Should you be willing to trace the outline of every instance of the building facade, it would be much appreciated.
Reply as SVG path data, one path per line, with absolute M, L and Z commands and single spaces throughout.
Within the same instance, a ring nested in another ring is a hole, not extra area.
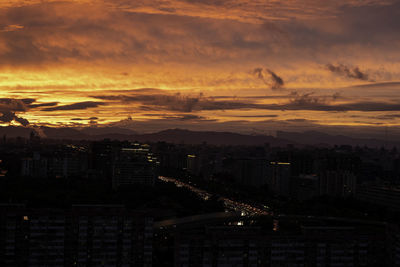
M 74 206 L 68 210 L 28 209 L 23 206 L 1 206 L 0 234 L 0 266 L 140 266 L 152 266 L 152 250 L 153 222 L 152 218 L 143 213 L 134 212 L 127 210 L 122 206 L 111 206 L 101 205 L 97 206 Z

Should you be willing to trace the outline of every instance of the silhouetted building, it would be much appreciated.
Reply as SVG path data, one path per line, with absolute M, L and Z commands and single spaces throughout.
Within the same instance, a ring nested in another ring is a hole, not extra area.
M 74 206 L 71 210 L 27 209 L 23 206 L 0 206 L 1 217 L 0 222 L 0 266 L 152 266 L 152 250 L 153 222 L 152 218 L 143 213 L 132 212 L 125 209 L 121 206 L 109 206 L 105 205 L 93 206 Z
M 293 185 L 293 194 L 295 194 L 298 200 L 305 200 L 311 198 L 316 197 L 320 195 L 320 177 L 316 175 L 301 175 L 298 177 L 296 177 L 295 182 Z
M 50 152 L 46 153 L 34 152 L 31 157 L 25 157 L 21 159 L 21 176 L 25 177 L 42 178 L 67 178 L 81 176 L 85 176 L 88 169 L 88 156 L 86 152 L 79 151 L 74 148 L 65 147 L 63 150 Z
M 136 147 L 130 148 L 122 148 L 115 161 L 113 171 L 112 182 L 115 189 L 121 186 L 135 184 L 154 185 L 156 179 L 158 175 L 158 170 L 157 172 L 158 164 L 157 159 L 150 153 L 148 148 L 137 144 Z
M 263 158 L 245 158 L 241 159 L 235 159 L 233 169 L 233 174 L 235 181 L 239 184 L 251 186 L 259 186 L 267 184 L 267 180 L 268 174 L 267 172 L 268 168 L 268 161 Z
M 187 155 L 187 167 L 186 167 L 188 172 L 195 175 L 199 175 L 201 170 L 201 166 L 200 159 L 197 155 L 191 154 L 189 155 Z
M 359 200 L 386 207 L 391 210 L 396 211 L 400 211 L 400 189 L 398 186 L 378 185 L 369 184 L 365 184 L 360 186 L 357 190 L 356 197 Z
M 97 179 L 103 179 L 111 181 L 113 173 L 113 165 L 117 154 L 120 149 L 120 142 L 113 142 L 108 139 L 104 139 L 106 140 L 96 142 L 92 142 L 90 148 L 90 157 L 89 168 L 95 172 Z
M 320 195 L 326 195 L 338 197 L 346 197 L 354 194 L 356 190 L 356 176 L 349 171 L 324 171 L 320 176 Z
M 175 255 L 175 266 L 302 266 L 385 266 L 391 262 L 385 256 L 386 237 L 384 225 L 373 226 L 354 223 L 321 222 L 317 223 L 309 222 L 296 218 L 288 225 L 281 227 L 277 231 L 268 230 L 261 226 L 235 226 L 231 225 L 219 226 L 185 226 L 179 229 L 176 234 Z
M 270 188 L 270 190 L 277 194 L 285 196 L 289 196 L 290 194 L 291 178 L 291 163 L 285 162 L 270 162 L 269 165 L 269 175 L 268 184 Z
M 21 160 L 21 176 L 25 177 L 46 178 L 48 177 L 48 172 L 49 168 L 48 159 L 46 158 L 41 157 L 39 153 L 34 153 L 33 157 L 29 157 L 23 158 Z
M 389 226 L 388 224 L 388 229 L 387 234 L 388 238 L 387 242 L 388 244 L 389 259 L 390 259 L 391 266 L 400 266 L 400 232 L 399 225 L 390 224 Z

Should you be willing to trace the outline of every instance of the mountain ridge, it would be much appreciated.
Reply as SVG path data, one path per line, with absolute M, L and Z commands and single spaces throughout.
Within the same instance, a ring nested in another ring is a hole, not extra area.
M 70 140 L 88 140 L 92 141 L 105 139 L 137 141 L 142 142 L 155 142 L 162 141 L 172 143 L 197 144 L 207 143 L 213 145 L 262 145 L 269 144 L 272 146 L 303 145 L 326 146 L 342 145 L 363 146 L 379 147 L 384 146 L 400 146 L 400 141 L 392 141 L 370 138 L 358 138 L 341 135 L 335 135 L 317 131 L 295 132 L 277 131 L 277 137 L 260 134 L 245 134 L 232 132 L 204 131 L 194 131 L 178 128 L 165 130 L 157 132 L 140 134 L 135 131 L 129 129 L 116 127 L 91 127 L 80 129 L 76 128 L 32 127 L 8 126 L 0 126 L 0 136 L 13 137 L 22 136 L 20 137 L 28 138 L 33 130 L 43 138 L 51 139 Z

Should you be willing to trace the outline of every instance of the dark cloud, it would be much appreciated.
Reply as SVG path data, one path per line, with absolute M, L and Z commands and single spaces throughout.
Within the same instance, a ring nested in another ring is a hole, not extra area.
M 163 116 L 164 119 L 176 120 L 181 121 L 215 121 L 217 120 L 211 119 L 209 119 L 203 116 L 201 116 L 190 114 L 184 114 L 182 115 L 177 115 Z
M 49 63 L 63 64 L 66 60 L 77 60 L 81 62 L 106 61 L 131 63 L 134 59 L 136 64 L 147 63 L 169 62 L 178 60 L 182 62 L 206 61 L 206 57 L 223 58 L 232 53 L 232 49 L 242 49 L 246 51 L 263 51 L 269 44 L 270 36 L 265 34 L 265 29 L 257 25 L 249 25 L 245 27 L 241 23 L 232 21 L 213 21 L 195 16 L 186 15 L 184 16 L 147 14 L 140 12 L 125 12 L 124 8 L 111 10 L 102 2 L 83 6 L 72 1 L 58 1 L 50 3 L 12 7 L 5 9 L 0 9 L 0 25 L 20 24 L 24 26 L 23 30 L 2 33 L 2 43 L 6 48 L 0 55 L 0 65 L 37 65 Z M 266 40 L 255 40 L 249 37 L 255 31 Z M 173 7 L 157 7 L 157 10 L 172 12 Z M 232 30 L 232 25 L 240 25 Z M 122 72 L 123 76 L 130 73 Z M 104 7 L 107 11 L 101 10 Z M 247 27 L 251 29 L 250 33 Z
M 391 120 L 400 119 L 400 114 L 385 114 L 387 115 L 376 116 L 378 117 L 373 117 L 373 119 L 386 120 Z
M 205 97 L 201 94 L 197 96 L 186 96 L 179 93 L 174 94 L 139 94 L 127 95 L 105 96 L 93 96 L 94 98 L 112 101 L 120 101 L 126 103 L 141 103 L 141 110 L 164 110 L 184 112 L 188 112 L 204 110 L 217 110 L 232 109 L 247 108 L 251 107 L 251 104 L 238 101 L 216 101 L 211 98 Z
M 297 119 L 289 119 L 285 120 L 286 122 L 297 123 L 314 123 L 318 122 L 316 120 L 312 120 L 301 118 Z
M 4 32 L 0 38 L 5 48 L 0 55 L 1 65 L 34 65 L 36 66 L 50 62 L 61 64 L 64 59 L 78 59 L 84 61 L 90 61 L 94 59 L 102 59 L 114 56 L 116 58 L 122 56 L 114 51 L 99 48 L 100 44 L 104 44 L 103 47 L 117 39 L 118 34 L 126 36 L 128 34 L 113 30 L 109 23 L 99 23 L 90 16 L 90 7 L 84 8 L 82 6 L 66 2 L 60 3 L 44 3 L 36 5 L 31 5 L 11 7 L 6 9 L 0 9 L 0 24 L 19 22 L 24 26 L 23 30 Z M 74 37 L 82 36 L 92 43 L 98 42 L 99 45 L 93 46 L 89 49 L 85 48 L 80 42 L 73 41 Z M 129 43 L 134 50 L 134 40 Z M 92 15 L 97 16 L 94 9 Z M 75 16 L 71 16 L 69 12 L 72 12 Z M 57 40 L 57 45 L 52 41 Z M 66 9 L 70 11 L 65 12 Z
M 299 93 L 296 91 L 289 94 L 291 95 L 291 99 L 289 105 L 297 106 L 301 106 L 314 105 L 326 104 L 328 100 L 326 97 L 317 96 L 312 93 Z M 337 95 L 335 93 L 332 97 L 332 99 L 336 99 Z
M 284 104 L 261 104 L 256 102 L 257 98 L 253 99 L 248 99 L 216 100 L 211 97 L 206 97 L 201 94 L 197 96 L 186 96 L 179 93 L 173 94 L 138 94 L 122 95 L 92 96 L 95 98 L 108 101 L 120 101 L 124 103 L 139 103 L 141 110 L 155 111 L 166 110 L 170 111 L 189 112 L 205 110 L 225 110 L 248 109 L 282 110 L 335 110 L 335 108 L 326 104 L 329 102 L 339 97 L 339 95 L 335 94 L 331 96 L 316 96 L 311 93 L 300 94 L 302 93 L 293 92 L 285 97 L 289 98 L 289 102 Z
M 341 97 L 340 94 L 336 93 L 330 96 L 318 96 L 311 93 L 304 93 L 292 92 L 291 94 L 292 98 L 290 99 L 288 103 L 284 104 L 274 105 L 276 104 L 268 105 L 260 105 L 267 109 L 294 110 L 328 111 L 340 112 L 351 111 L 371 112 L 378 111 L 400 111 L 400 103 L 392 102 L 363 101 L 358 101 L 341 104 L 334 104 L 333 101 Z
M 384 125 L 384 123 L 380 122 L 362 121 L 357 120 L 353 122 L 356 123 L 367 125 L 378 125 L 378 126 L 380 125 Z
M 0 117 L 0 121 L 6 123 L 13 121 L 15 121 L 24 126 L 29 125 L 29 121 L 15 114 L 17 112 L 27 112 L 32 109 L 40 107 L 57 105 L 57 102 L 46 103 L 34 104 L 36 101 L 36 99 L 30 98 L 17 99 L 9 98 L 0 98 L 0 113 L 2 114 Z
M 330 64 L 326 64 L 326 68 L 333 73 L 349 78 L 354 79 L 366 81 L 370 81 L 369 76 L 367 73 L 361 71 L 358 66 L 354 67 L 349 67 L 345 65 L 341 64 L 336 65 Z
M 62 106 L 57 106 L 59 102 L 55 102 L 35 103 L 37 99 L 29 98 L 18 99 L 8 98 L 0 98 L 0 113 L 2 114 L 0 117 L 0 121 L 6 123 L 13 121 L 17 122 L 24 126 L 28 126 L 29 122 L 28 120 L 16 115 L 16 113 L 24 113 L 28 112 L 37 108 L 48 107 L 42 110 L 46 111 L 67 110 L 85 109 L 92 107 L 96 107 L 104 103 L 99 102 L 90 102 L 92 101 L 78 103 Z
M 361 102 L 356 102 L 352 103 L 339 105 L 335 106 L 340 112 L 340 110 L 347 111 L 362 111 L 366 112 L 381 111 L 400 111 L 400 103 L 383 102 L 365 101 L 359 101 Z
M 165 94 L 137 94 L 109 96 L 92 96 L 106 101 L 120 101 L 124 103 L 139 103 L 142 110 L 157 111 L 166 110 L 170 111 L 189 112 L 205 110 L 225 110 L 248 109 L 277 110 L 300 110 L 323 111 L 363 111 L 367 112 L 376 111 L 396 111 L 400 110 L 400 103 L 390 102 L 362 101 L 351 102 L 344 104 L 334 104 L 333 102 L 342 96 L 338 92 L 331 95 L 319 96 L 312 93 L 301 93 L 294 91 L 285 97 L 289 99 L 286 103 L 272 104 L 263 104 L 259 103 L 253 99 L 227 100 L 219 100 L 201 95 L 196 97 L 192 96 L 186 96 L 178 93 L 173 95 Z
M 34 103 L 36 100 L 37 99 L 29 98 L 25 98 L 20 100 L 27 105 Z
M 248 118 L 276 118 L 280 116 L 277 115 L 272 114 L 268 115 L 236 115 L 232 117 Z
M 92 120 L 98 120 L 98 118 L 96 117 L 91 117 L 86 119 L 84 118 L 73 118 L 70 120 L 77 121 Z
M 13 121 L 15 117 L 15 113 L 9 112 L 3 112 L 3 113 L 0 118 L 0 121 L 3 122 L 9 123 L 9 122 Z
M 104 105 L 106 104 L 102 102 L 86 101 L 84 102 L 80 102 L 67 105 L 60 106 L 43 109 L 43 111 L 56 111 L 75 110 L 82 110 L 90 108 L 95 108 L 102 105 Z
M 305 57 L 315 62 L 316 56 L 332 56 L 332 49 L 337 49 L 337 45 L 343 45 L 344 52 L 348 52 L 353 45 L 362 45 L 360 50 L 377 47 L 380 52 L 387 53 L 380 48 L 387 46 L 398 49 L 399 4 L 381 6 L 357 4 L 357 8 L 345 1 L 335 1 L 343 4 L 322 4 L 323 8 L 315 8 L 317 1 L 306 1 L 311 8 L 304 9 L 300 1 L 281 3 L 244 2 L 234 4 L 230 1 L 199 1 L 193 7 L 196 11 L 192 12 L 173 1 L 164 1 L 161 6 L 150 1 L 121 1 L 125 3 L 116 9 L 109 9 L 108 5 L 115 1 L 105 1 L 109 4 L 104 6 L 104 1 L 96 1 L 89 5 L 79 4 L 75 1 L 43 1 L 34 5 L 18 5 L 1 10 L 0 24 L 24 29 L 4 33 L 2 42 L 6 47 L 1 56 L 1 63 L 19 64 L 30 63 L 35 65 L 49 61 L 54 62 L 62 62 L 66 59 L 76 59 L 84 61 L 107 59 L 140 62 L 145 61 L 166 62 L 170 60 L 189 61 L 213 58 L 224 60 L 236 57 L 241 57 L 255 60 L 267 57 L 275 63 L 285 63 Z M 326 20 L 317 20 L 313 23 L 301 23 L 300 19 L 287 24 L 284 18 L 291 19 L 304 12 L 309 16 L 313 14 Z M 276 29 L 288 35 L 289 42 L 282 43 L 271 38 Z M 180 10 L 177 15 L 156 14 L 158 10 L 172 12 L 176 9 Z M 257 24 L 241 23 L 223 20 L 227 18 L 242 21 L 257 21 Z M 215 12 L 210 12 L 203 3 L 212 3 Z M 334 34 L 324 28 L 339 28 L 340 34 Z M 103 6 L 107 8 L 108 14 L 98 14 Z M 283 10 L 290 11 L 290 17 L 279 13 Z M 275 15 L 280 18 L 275 21 L 268 19 Z M 203 18 L 212 15 L 217 21 Z M 324 27 L 323 22 L 330 23 L 329 27 Z M 145 13 L 151 7 L 151 15 Z M 139 5 L 139 10 L 130 9 Z M 278 26 L 267 26 L 273 23 Z M 326 13 L 336 15 L 330 17 Z
M 48 102 L 48 103 L 32 104 L 29 105 L 29 108 L 33 108 L 46 107 L 50 107 L 57 106 L 59 102 Z
M 324 98 L 320 98 L 312 96 L 301 96 L 293 100 L 286 104 L 272 106 L 268 107 L 272 109 L 280 107 L 281 110 L 300 110 L 323 111 L 333 111 L 337 112 L 354 111 L 368 112 L 383 111 L 400 111 L 400 103 L 383 102 L 365 101 L 352 102 L 344 104 L 332 104 L 325 101 Z
M 4 98 L 0 98 L 0 112 L 21 112 L 26 111 L 29 109 L 29 105 L 34 102 L 35 102 L 35 99 L 29 99 L 31 98 L 23 99 Z
M 400 89 L 400 82 L 377 82 L 369 84 L 354 85 L 350 87 L 357 88 L 375 89 L 379 89 L 383 88 L 386 89 L 386 88 Z
M 97 118 L 95 117 L 91 118 L 93 119 L 89 119 L 89 125 L 93 126 L 97 126 L 98 122 L 97 123 Z
M 15 116 L 14 120 L 24 126 L 25 126 L 29 125 L 29 121 L 28 120 L 21 117 Z
M 173 13 L 177 10 L 176 9 L 172 8 L 159 8 L 160 11 L 164 11 L 169 13 Z
M 271 88 L 275 90 L 281 89 L 284 85 L 284 80 L 283 82 L 282 78 L 277 75 L 272 71 L 268 69 L 265 70 L 271 75 L 272 83 Z
M 276 73 L 269 69 L 265 69 L 265 72 L 263 68 L 255 68 L 253 71 L 253 72 L 257 77 L 257 78 L 262 80 L 265 84 L 271 87 L 271 89 L 276 90 L 282 89 L 284 85 L 284 83 L 283 79 L 276 74 Z M 267 74 L 269 75 L 264 75 Z
M 255 68 L 253 71 L 253 72 L 258 78 L 263 80 L 265 83 L 264 79 L 263 70 L 262 68 Z
M 127 103 L 132 102 L 136 102 L 141 103 L 145 105 L 165 107 L 163 108 L 173 111 L 190 112 L 199 108 L 199 103 L 201 100 L 202 96 L 200 95 L 197 97 L 184 96 L 179 93 L 173 95 L 161 94 L 141 94 L 127 95 L 105 96 L 92 96 L 98 99 L 115 101 L 116 100 Z
M 227 3 L 227 1 L 221 0 L 183 0 L 186 2 L 199 4 L 206 5 L 223 6 L 230 3 Z
M 9 122 L 15 121 L 19 123 L 24 126 L 27 126 L 29 123 L 29 121 L 21 117 L 16 116 L 14 112 L 6 111 L 5 112 L 4 111 L 0 117 L 0 122 L 7 123 L 11 123 Z
M 163 110 L 179 112 L 191 112 L 205 110 L 229 110 L 250 109 L 273 110 L 299 110 L 322 111 L 333 111 L 337 112 L 352 111 L 363 111 L 367 112 L 378 111 L 400 111 L 400 103 L 392 102 L 361 101 L 357 101 L 341 104 L 333 104 L 334 101 L 341 97 L 338 93 L 326 96 L 319 96 L 312 93 L 305 93 L 293 92 L 286 96 L 289 100 L 285 103 L 273 104 L 263 104 L 251 99 L 234 100 L 227 100 L 219 101 L 202 95 L 194 96 L 186 96 L 178 93 L 170 95 L 168 94 L 155 94 L 151 95 L 145 94 L 143 95 L 139 94 L 107 96 L 92 96 L 95 98 L 113 102 L 118 101 L 126 104 L 131 103 L 136 103 L 140 105 L 141 110 L 155 111 L 159 111 Z M 65 110 L 66 108 L 62 107 L 50 108 L 53 110 Z M 100 103 L 98 102 L 90 102 L 93 103 Z

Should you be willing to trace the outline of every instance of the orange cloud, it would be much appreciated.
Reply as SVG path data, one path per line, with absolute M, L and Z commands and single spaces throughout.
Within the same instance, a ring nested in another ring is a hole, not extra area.
M 400 72 L 400 38 L 398 31 L 400 6 L 397 1 L 318 1 L 314 0 L 266 1 L 248 1 L 240 0 L 218 1 L 177 0 L 167 1 L 88 0 L 83 1 L 0 1 L 0 97 L 12 99 L 35 99 L 35 103 L 25 109 L 9 111 L 34 123 L 69 124 L 75 118 L 97 117 L 99 123 L 111 123 L 131 116 L 142 120 L 161 119 L 201 123 L 208 119 L 215 123 L 239 119 L 250 122 L 279 118 L 324 124 L 381 123 L 400 124 L 400 118 L 390 115 L 397 107 Z M 148 91 L 132 97 L 131 91 L 138 88 L 159 88 L 158 93 Z M 320 101 L 339 92 L 343 98 L 334 103 Z M 264 79 L 254 76 L 254 68 L 264 67 L 264 72 L 259 72 Z M 8 110 L 0 111 L 5 121 L 9 122 L 10 114 Z M 284 86 L 286 94 L 270 90 Z M 364 116 L 358 123 L 352 116 Z M 297 96 L 287 97 L 291 92 L 297 92 Z M 223 100 L 218 97 L 230 97 Z M 339 116 L 332 112 L 341 112 Z

